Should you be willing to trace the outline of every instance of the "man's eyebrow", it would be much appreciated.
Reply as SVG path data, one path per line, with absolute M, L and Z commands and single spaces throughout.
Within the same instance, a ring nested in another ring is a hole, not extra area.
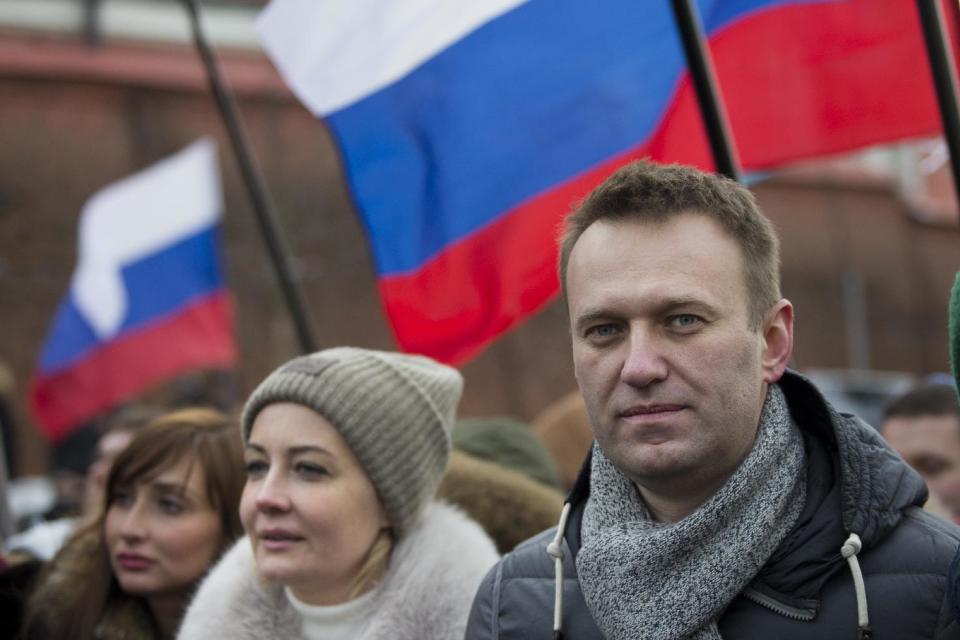
M 700 297 L 692 296 L 675 296 L 661 299 L 655 304 L 654 310 L 659 313 L 681 307 L 694 307 L 707 310 L 714 310 L 714 305 Z M 580 326 L 585 323 L 601 320 L 616 319 L 622 315 L 614 305 L 586 307 L 574 317 L 574 326 Z
M 583 313 L 577 314 L 574 320 L 574 326 L 579 328 L 599 320 L 608 321 L 616 315 L 605 309 L 599 308 L 588 308 Z
M 671 306 L 678 306 L 690 304 L 704 304 L 703 300 L 692 296 L 679 296 L 675 297 L 670 297 L 665 299 L 664 304 Z
M 669 297 L 663 300 L 660 306 L 665 309 L 669 309 L 677 307 L 690 306 L 705 308 L 713 308 L 713 305 L 709 302 L 701 298 L 692 296 L 679 296 L 675 297 Z
M 581 313 L 578 313 L 576 317 L 578 321 L 583 319 L 590 320 L 598 318 L 605 318 L 611 315 L 609 311 L 599 308 L 588 308 Z

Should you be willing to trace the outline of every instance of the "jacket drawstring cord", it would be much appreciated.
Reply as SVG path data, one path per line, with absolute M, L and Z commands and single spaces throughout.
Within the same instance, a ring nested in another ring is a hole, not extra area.
M 554 559 L 555 569 L 554 631 L 554 640 L 558 640 L 562 638 L 561 628 L 563 597 L 563 554 L 561 545 L 571 507 L 570 503 L 566 502 L 563 507 L 554 540 L 546 548 L 547 553 Z
M 851 533 L 841 549 L 841 554 L 847 560 L 853 579 L 856 596 L 858 621 L 858 640 L 870 640 L 872 633 L 870 629 L 865 586 L 857 555 L 862 550 L 862 541 L 856 533 Z

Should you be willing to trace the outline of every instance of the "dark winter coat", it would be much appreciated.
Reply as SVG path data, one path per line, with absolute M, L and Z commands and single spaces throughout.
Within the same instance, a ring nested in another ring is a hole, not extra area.
M 858 555 L 864 578 L 869 622 L 873 640 L 960 639 L 960 627 L 953 619 L 945 594 L 947 569 L 960 541 L 960 528 L 920 509 L 928 493 L 920 477 L 867 425 L 853 417 L 836 413 L 806 379 L 789 371 L 780 382 L 794 419 L 803 432 L 808 459 L 807 501 L 796 525 L 747 589 L 731 603 L 719 620 L 719 630 L 724 639 L 858 639 L 858 610 L 851 571 L 840 551 L 850 532 L 859 534 L 864 548 Z M 554 609 L 554 561 L 544 550 L 556 533 L 555 528 L 527 541 L 502 560 L 485 578 L 472 607 L 466 639 L 534 640 L 552 638 Z M 574 558 L 580 547 L 580 524 L 589 489 L 589 460 L 568 498 L 572 509 L 563 537 L 563 578 L 562 629 L 564 638 L 583 640 L 603 637 L 591 618 L 579 586 Z

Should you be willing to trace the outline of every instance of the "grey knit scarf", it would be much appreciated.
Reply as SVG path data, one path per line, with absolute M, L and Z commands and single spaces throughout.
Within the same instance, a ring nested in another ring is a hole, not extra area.
M 757 574 L 796 522 L 806 497 L 806 465 L 802 437 L 790 417 L 782 391 L 771 384 L 762 412 L 757 437 L 751 452 L 722 488 L 694 512 L 679 522 L 664 525 L 653 521 L 636 487 L 594 446 L 590 494 L 582 521 L 582 546 L 576 558 L 579 580 L 589 611 L 608 640 L 643 638 L 662 640 L 703 640 L 720 638 L 716 623 L 723 611 Z

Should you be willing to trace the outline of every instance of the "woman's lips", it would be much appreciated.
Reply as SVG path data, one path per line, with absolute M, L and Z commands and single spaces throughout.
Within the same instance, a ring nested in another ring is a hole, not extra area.
M 303 540 L 303 537 L 293 532 L 285 530 L 274 529 L 270 529 L 259 532 L 258 537 L 262 546 L 269 551 L 282 551 L 290 548 Z
M 148 569 L 155 563 L 152 559 L 142 555 L 133 553 L 121 553 L 116 555 L 117 564 L 123 569 L 129 571 L 142 571 Z

